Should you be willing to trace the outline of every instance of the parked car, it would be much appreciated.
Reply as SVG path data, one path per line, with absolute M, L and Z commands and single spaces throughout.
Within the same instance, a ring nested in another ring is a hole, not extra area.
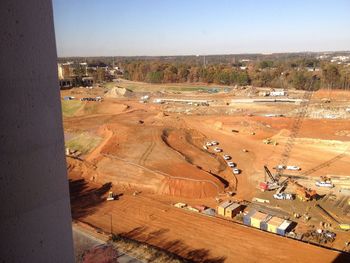
M 233 171 L 234 174 L 240 174 L 241 173 L 240 169 L 236 168 L 234 168 Z
M 234 162 L 230 161 L 226 163 L 228 164 L 227 165 L 232 168 L 234 168 L 236 165 Z
M 230 160 L 231 158 L 232 157 L 226 154 L 224 154 L 223 157 L 225 160 Z
M 219 153 L 220 152 L 224 151 L 220 148 L 216 147 L 215 149 L 214 147 L 214 151 Z
M 215 141 L 212 141 L 211 143 L 213 146 L 218 145 L 219 145 L 219 142 Z

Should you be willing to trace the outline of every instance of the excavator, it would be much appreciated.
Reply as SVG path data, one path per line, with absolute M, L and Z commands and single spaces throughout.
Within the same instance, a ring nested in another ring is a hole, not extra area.
M 264 165 L 265 176 L 265 180 L 264 182 L 260 182 L 259 187 L 261 191 L 265 191 L 274 190 L 280 188 L 279 180 L 273 175 L 272 174 L 266 165 Z M 267 175 L 270 179 L 270 181 L 267 180 Z

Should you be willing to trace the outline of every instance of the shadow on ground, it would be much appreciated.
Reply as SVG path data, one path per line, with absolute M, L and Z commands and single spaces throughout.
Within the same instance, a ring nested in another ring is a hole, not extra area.
M 195 249 L 191 248 L 181 240 L 173 240 L 169 241 L 164 235 L 170 230 L 166 229 L 161 229 L 153 232 L 149 232 L 147 227 L 139 227 L 127 232 L 122 233 L 118 236 L 124 237 L 144 243 L 149 244 L 157 249 L 167 253 L 172 254 L 176 257 L 183 260 L 183 262 L 214 263 L 222 263 L 226 261 L 226 257 L 212 257 L 209 249 Z M 149 261 L 152 262 L 152 259 Z
M 98 205 L 105 201 L 105 194 L 111 189 L 112 183 L 106 183 L 98 188 L 93 188 L 89 187 L 87 182 L 83 179 L 79 179 L 77 180 L 69 180 L 69 185 L 71 206 L 72 218 L 75 219 L 79 219 L 91 214 L 95 211 Z

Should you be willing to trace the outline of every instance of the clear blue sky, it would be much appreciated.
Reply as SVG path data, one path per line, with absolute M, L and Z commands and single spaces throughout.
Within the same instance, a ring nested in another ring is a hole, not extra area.
M 259 53 L 306 51 L 319 51 L 350 50 L 350 0 L 207 0 L 53 0 L 57 48 L 58 56 L 85 56 L 184 55 L 207 54 Z

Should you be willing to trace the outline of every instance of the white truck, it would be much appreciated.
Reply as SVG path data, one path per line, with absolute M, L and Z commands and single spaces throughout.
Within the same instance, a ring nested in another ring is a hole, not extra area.
M 316 181 L 315 185 L 319 187 L 333 188 L 334 186 L 332 182 L 330 181 Z
M 277 193 L 273 195 L 274 198 L 280 200 L 293 200 L 293 195 L 288 193 Z
M 286 166 L 286 170 L 292 170 L 297 171 L 301 170 L 301 168 L 297 166 Z

